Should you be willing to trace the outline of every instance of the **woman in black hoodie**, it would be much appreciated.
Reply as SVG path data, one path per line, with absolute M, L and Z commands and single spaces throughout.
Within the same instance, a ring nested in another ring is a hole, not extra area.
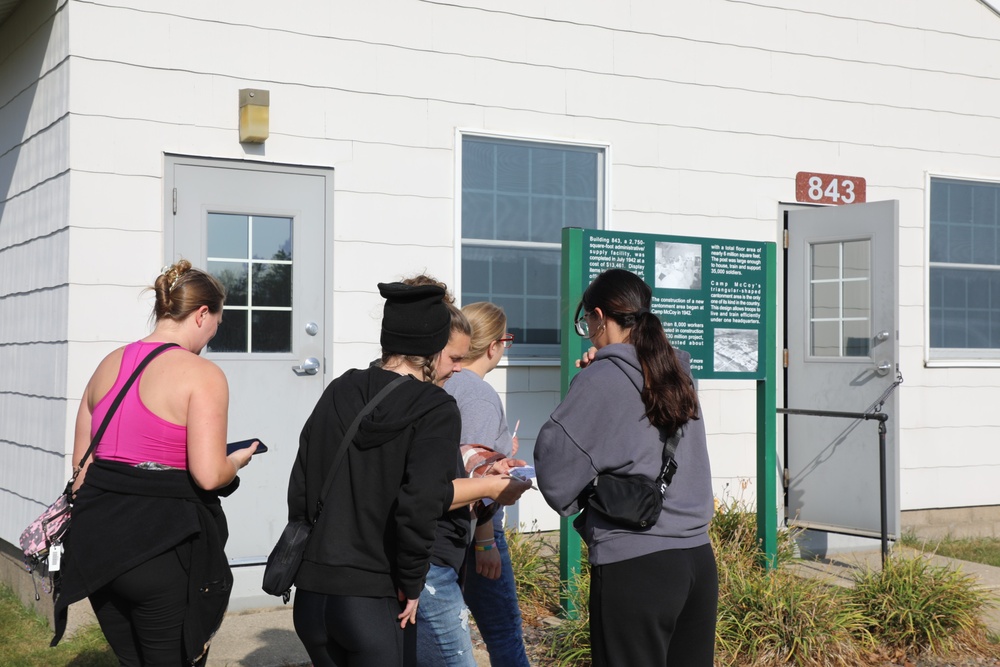
M 435 285 L 378 284 L 385 303 L 381 334 L 382 358 L 368 369 L 348 371 L 328 385 L 301 432 L 298 456 L 292 470 L 288 494 L 289 520 L 312 517 L 336 452 L 351 422 L 373 396 L 401 375 L 412 377 L 389 394 L 362 422 L 337 472 L 308 544 L 295 583 L 294 625 L 315 667 L 412 665 L 415 658 L 415 621 L 418 602 L 432 555 L 438 518 L 467 499 L 452 484 L 462 466 L 458 445 L 462 425 L 455 401 L 433 381 L 458 367 L 465 350 L 447 350 L 452 318 L 444 302 L 445 290 Z M 499 478 L 479 481 L 484 494 L 499 498 L 511 480 Z

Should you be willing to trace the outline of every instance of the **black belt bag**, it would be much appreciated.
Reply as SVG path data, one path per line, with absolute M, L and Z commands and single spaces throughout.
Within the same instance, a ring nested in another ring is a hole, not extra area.
M 681 432 L 680 428 L 676 433 L 667 440 L 664 445 L 660 475 L 654 481 L 642 475 L 624 475 L 612 473 L 600 473 L 584 491 L 586 502 L 580 504 L 586 509 L 592 510 L 606 519 L 625 528 L 638 531 L 650 529 L 656 523 L 662 509 L 663 495 L 677 469 L 675 454 Z

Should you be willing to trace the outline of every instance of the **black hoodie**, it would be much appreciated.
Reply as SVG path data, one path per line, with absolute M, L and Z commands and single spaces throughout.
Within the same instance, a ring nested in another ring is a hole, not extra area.
M 453 397 L 431 383 L 412 380 L 397 387 L 362 421 L 352 444 L 341 464 L 309 542 L 295 584 L 299 588 L 323 594 L 394 598 L 398 588 L 411 600 L 419 597 L 428 568 L 438 520 L 448 510 L 453 498 L 452 481 L 462 466 L 458 445 L 461 429 L 460 415 Z M 347 429 L 369 399 L 399 375 L 376 367 L 346 372 L 327 387 L 301 432 L 298 455 L 292 469 L 288 492 L 289 520 L 313 517 L 328 470 Z

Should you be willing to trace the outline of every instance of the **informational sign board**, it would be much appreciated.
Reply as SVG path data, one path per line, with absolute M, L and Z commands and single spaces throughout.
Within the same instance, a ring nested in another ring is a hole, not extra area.
M 768 356 L 773 352 L 765 347 L 762 332 L 767 319 L 766 298 L 765 243 L 751 241 L 642 234 L 601 230 L 564 229 L 563 266 L 579 265 L 575 274 L 564 274 L 572 283 L 568 285 L 570 298 L 578 301 L 584 290 L 599 273 L 612 268 L 626 269 L 638 275 L 653 289 L 652 312 L 660 318 L 672 346 L 690 353 L 693 376 L 698 378 L 763 379 Z

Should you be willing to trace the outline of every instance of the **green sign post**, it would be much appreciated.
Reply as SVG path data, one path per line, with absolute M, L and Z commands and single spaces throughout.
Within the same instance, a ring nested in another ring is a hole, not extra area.
M 757 527 L 764 565 L 769 568 L 775 563 L 777 522 L 776 511 L 777 475 L 775 445 L 776 411 L 774 373 L 776 287 L 775 244 L 738 240 L 641 234 L 615 231 L 563 228 L 562 232 L 561 367 L 561 390 L 564 397 L 578 368 L 574 365 L 591 343 L 574 334 L 573 315 L 586 287 L 599 273 L 612 268 L 623 268 L 640 276 L 653 290 L 651 311 L 660 318 L 673 347 L 689 352 L 695 379 L 752 379 L 757 381 Z M 560 577 L 567 585 L 562 595 L 563 608 L 573 616 L 572 585 L 580 567 L 580 538 L 566 517 L 560 524 Z

